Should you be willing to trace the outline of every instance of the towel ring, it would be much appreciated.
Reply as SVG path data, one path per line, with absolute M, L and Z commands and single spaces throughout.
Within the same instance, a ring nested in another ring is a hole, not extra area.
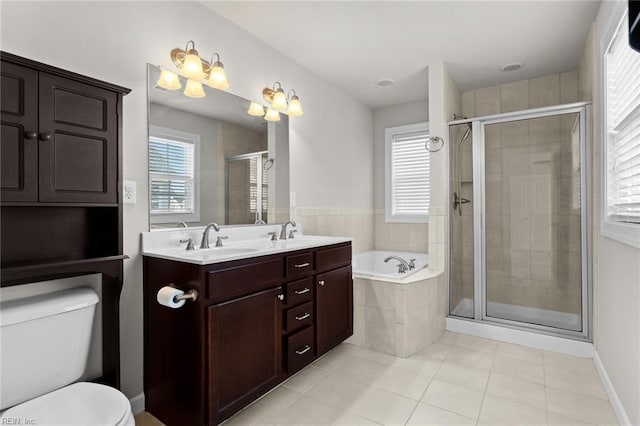
M 441 137 L 437 136 L 430 136 L 425 143 L 425 149 L 430 152 L 436 152 L 440 151 L 443 147 L 444 145 L 444 141 Z M 436 144 L 436 147 L 434 147 L 434 144 Z

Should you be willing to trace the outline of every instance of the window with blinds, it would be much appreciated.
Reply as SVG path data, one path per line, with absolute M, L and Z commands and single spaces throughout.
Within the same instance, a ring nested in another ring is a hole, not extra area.
M 606 209 L 607 221 L 640 225 L 640 54 L 629 47 L 628 30 L 628 17 L 626 13 L 605 54 L 604 62 L 606 74 L 606 126 L 607 136 L 606 159 Z
M 259 200 L 258 199 L 258 193 L 260 192 L 261 197 L 260 198 L 261 208 L 262 212 L 266 212 L 268 205 L 268 174 L 263 166 L 260 170 L 259 167 L 263 165 L 264 158 L 262 154 L 258 154 L 256 157 L 250 158 L 249 195 L 249 204 L 250 212 L 256 213 Z M 257 185 L 260 178 L 261 180 L 261 185 Z
M 430 199 L 430 162 L 429 153 L 425 147 L 429 134 L 427 122 L 411 125 L 395 127 L 385 129 L 386 147 L 386 202 L 385 209 L 387 222 L 424 223 L 428 222 L 428 215 Z
M 149 138 L 149 176 L 150 212 L 153 223 L 160 223 L 168 221 L 195 221 L 199 220 L 197 208 L 198 204 L 196 186 L 196 159 L 197 135 L 188 136 L 184 133 L 176 131 L 172 134 L 170 129 L 164 129 L 164 131 L 151 134 Z

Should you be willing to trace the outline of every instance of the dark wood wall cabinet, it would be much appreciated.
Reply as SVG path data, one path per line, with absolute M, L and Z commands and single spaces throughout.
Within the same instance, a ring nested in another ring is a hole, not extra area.
M 226 419 L 350 336 L 353 331 L 353 288 L 351 266 L 351 243 L 341 243 L 335 245 L 207 265 L 198 265 L 144 256 L 145 401 L 147 410 L 167 425 L 215 425 Z M 156 303 L 158 289 L 171 284 L 185 291 L 198 290 L 199 298 L 177 309 L 171 309 Z
M 94 273 L 103 273 L 103 362 L 104 382 L 117 386 L 119 382 L 118 306 L 122 282 L 122 202 L 120 192 L 122 173 L 122 98 L 131 90 L 4 52 L 0 52 L 1 67 L 0 109 L 1 127 L 0 152 L 0 238 L 2 286 L 7 286 Z

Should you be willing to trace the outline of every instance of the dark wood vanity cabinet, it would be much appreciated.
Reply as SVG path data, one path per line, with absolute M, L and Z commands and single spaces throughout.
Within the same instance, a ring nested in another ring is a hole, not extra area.
M 351 335 L 353 326 L 352 308 L 351 243 L 341 244 L 202 266 L 144 256 L 145 328 L 145 408 L 167 425 L 200 424 L 215 425 L 229 417 Z M 197 302 L 188 302 L 180 309 L 170 309 L 156 303 L 156 292 L 169 283 L 185 291 L 196 289 L 199 294 Z

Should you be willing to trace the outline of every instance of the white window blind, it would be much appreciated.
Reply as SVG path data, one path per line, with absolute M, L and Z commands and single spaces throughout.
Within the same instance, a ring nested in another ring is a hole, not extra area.
M 255 213 L 257 209 L 258 199 L 258 167 L 259 165 L 263 166 L 261 175 L 262 177 L 262 184 L 260 185 L 261 191 L 261 202 L 262 206 L 261 208 L 263 212 L 267 212 L 268 202 L 268 174 L 263 165 L 264 158 L 262 154 L 259 154 L 255 157 L 250 158 L 250 162 L 249 197 L 250 197 L 249 202 L 250 212 Z
M 425 148 L 425 144 L 429 135 L 425 124 L 405 126 L 387 129 L 387 197 L 386 216 L 388 222 L 413 222 L 422 223 L 427 222 L 430 198 L 430 162 L 429 153 Z
M 195 143 L 174 140 L 152 136 L 149 140 L 150 205 L 151 214 L 193 214 L 195 205 L 194 176 Z
M 606 163 L 607 167 L 606 184 L 606 212 L 609 221 L 615 222 L 640 224 L 640 54 L 629 47 L 628 40 L 628 18 L 626 14 L 605 55 L 606 80 L 606 102 L 607 144 Z

